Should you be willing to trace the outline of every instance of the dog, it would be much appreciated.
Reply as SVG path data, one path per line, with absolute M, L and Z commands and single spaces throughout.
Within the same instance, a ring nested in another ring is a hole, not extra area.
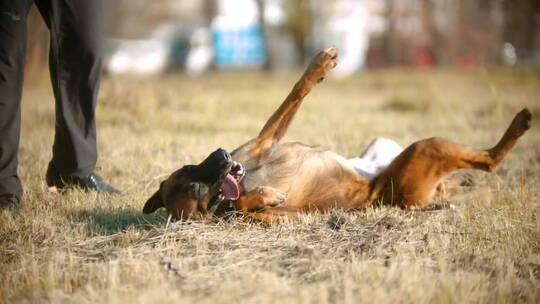
M 517 141 L 531 126 L 532 114 L 526 107 L 517 114 L 498 143 L 490 149 L 480 150 L 471 148 L 436 137 L 417 141 L 404 149 L 389 140 L 376 140 L 368 148 L 362 158 L 349 160 L 331 151 L 298 143 L 279 143 L 307 94 L 337 65 L 337 48 L 327 48 L 316 55 L 284 101 L 268 120 L 258 135 L 230 153 L 222 149 L 214 151 L 198 165 L 187 165 L 174 172 L 160 184 L 159 189 L 146 201 L 143 213 L 151 213 L 162 207 L 175 219 L 185 219 L 210 213 L 221 214 L 230 211 L 240 212 L 251 219 L 268 223 L 297 217 L 302 212 L 313 210 L 324 211 L 334 208 L 349 210 L 366 208 L 377 202 L 396 205 L 406 208 L 422 208 L 431 203 L 447 176 L 458 169 L 476 169 L 490 172 L 501 162 Z

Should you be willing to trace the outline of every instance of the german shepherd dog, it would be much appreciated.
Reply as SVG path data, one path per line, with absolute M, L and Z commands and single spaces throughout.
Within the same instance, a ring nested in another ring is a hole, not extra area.
M 173 219 L 184 219 L 203 214 L 231 211 L 239 212 L 254 220 L 269 223 L 287 218 L 293 218 L 306 211 L 313 210 L 325 211 L 335 207 L 348 210 L 365 208 L 376 202 L 400 205 L 404 208 L 421 208 L 431 203 L 445 177 L 456 170 L 469 168 L 490 171 L 498 165 L 521 136 L 530 128 L 532 116 L 528 109 L 524 109 L 517 114 L 498 143 L 490 149 L 479 150 L 438 138 L 430 138 L 415 142 L 390 159 L 369 178 L 358 173 L 348 160 L 330 151 L 297 143 L 280 143 L 302 101 L 315 85 L 321 82 L 329 71 L 336 66 L 337 48 L 328 48 L 317 54 L 280 107 L 275 111 L 257 136 L 239 147 L 230 154 L 222 149 L 216 150 L 198 165 L 187 165 L 171 174 L 148 200 L 143 209 L 143 213 L 151 213 L 164 206 Z

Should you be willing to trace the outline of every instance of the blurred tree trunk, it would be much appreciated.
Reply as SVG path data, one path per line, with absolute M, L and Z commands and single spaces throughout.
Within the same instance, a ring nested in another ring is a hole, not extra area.
M 438 29 L 433 16 L 434 10 L 434 6 L 432 0 L 422 0 L 421 3 L 422 25 L 424 33 L 427 36 L 426 47 L 432 59 L 434 64 L 438 64 L 442 61 L 441 54 L 441 50 L 444 50 L 444 39 L 441 38 L 441 35 Z
M 25 72 L 26 78 L 30 78 L 41 75 L 44 70 L 47 70 L 48 66 L 49 33 L 49 32 L 40 14 L 34 5 L 28 14 L 27 21 L 28 32 L 27 41 L 28 41 L 27 48 Z
M 215 0 L 204 0 L 203 7 L 203 16 L 205 21 L 205 25 L 209 26 L 210 28 L 212 20 L 216 17 L 217 13 L 217 4 Z
M 394 8 L 394 0 L 386 0 L 387 14 L 386 16 L 387 20 L 388 29 L 384 45 L 385 52 L 388 66 L 392 66 L 396 64 L 398 55 L 397 54 L 397 47 L 398 43 L 397 38 L 395 27 Z
M 265 5 L 264 0 L 258 0 L 256 1 L 259 13 L 259 19 L 258 21 L 260 26 L 262 38 L 263 48 L 266 55 L 264 62 L 262 66 L 263 70 L 268 71 L 271 69 L 272 64 L 272 60 L 269 49 L 268 44 L 268 29 L 266 25 L 265 18 Z
M 119 33 L 121 33 L 123 28 L 123 24 L 125 23 L 125 18 L 123 12 L 124 10 L 122 9 L 124 5 L 123 1 L 119 0 L 114 1 L 107 1 L 105 4 L 105 32 L 107 36 L 111 36 L 115 37 L 120 36 Z
M 311 34 L 312 24 L 312 19 L 310 7 L 309 0 L 294 0 L 289 2 L 288 17 L 288 25 L 292 34 L 294 38 L 295 44 L 297 50 L 297 54 L 303 57 L 307 54 L 306 47 L 306 42 L 308 38 Z
M 538 34 L 536 33 L 539 21 L 536 20 L 540 14 L 540 1 L 536 0 L 506 0 L 503 2 L 504 20 L 504 31 L 503 36 L 505 41 L 512 43 L 516 49 L 519 58 L 525 58 L 532 56 L 537 47 L 535 39 Z

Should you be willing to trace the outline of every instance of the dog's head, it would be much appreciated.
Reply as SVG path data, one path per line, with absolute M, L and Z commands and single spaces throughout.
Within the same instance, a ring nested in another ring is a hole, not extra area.
M 151 213 L 162 207 L 166 208 L 167 212 L 171 215 L 173 219 L 188 218 L 197 214 L 203 214 L 207 212 L 210 207 L 220 203 L 222 200 L 237 200 L 240 194 L 239 179 L 238 170 L 240 165 L 234 162 L 228 152 L 222 149 L 218 149 L 210 154 L 205 160 L 198 165 L 187 165 L 171 174 L 167 179 L 160 184 L 160 189 L 150 197 L 143 208 L 143 213 Z

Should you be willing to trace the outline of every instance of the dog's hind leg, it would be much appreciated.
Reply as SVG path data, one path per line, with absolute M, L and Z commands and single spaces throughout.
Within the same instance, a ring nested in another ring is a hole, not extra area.
M 471 175 L 468 173 L 463 172 L 459 172 L 456 174 L 451 174 L 438 184 L 436 193 L 435 198 L 440 201 L 448 200 L 448 198 L 452 196 L 460 189 L 464 187 L 470 187 L 474 185 L 474 182 Z
M 253 159 L 257 159 L 283 137 L 287 130 L 289 125 L 301 104 L 304 98 L 313 88 L 317 83 L 321 82 L 329 71 L 336 66 L 337 53 L 337 49 L 332 47 L 319 52 L 313 59 L 302 76 L 297 82 L 289 94 L 281 105 L 272 115 L 266 123 L 256 138 L 238 148 L 232 154 L 236 156 Z M 242 161 L 242 159 L 237 160 Z
M 432 138 L 416 142 L 407 148 L 382 172 L 373 181 L 371 187 L 369 201 L 380 199 L 384 202 L 396 204 L 406 207 L 421 207 L 431 202 L 437 186 L 443 178 L 455 170 L 469 168 L 490 171 L 496 167 L 523 134 L 530 128 L 532 116 L 529 110 L 525 109 L 517 114 L 501 139 L 493 148 L 485 150 L 474 149 L 438 138 Z

